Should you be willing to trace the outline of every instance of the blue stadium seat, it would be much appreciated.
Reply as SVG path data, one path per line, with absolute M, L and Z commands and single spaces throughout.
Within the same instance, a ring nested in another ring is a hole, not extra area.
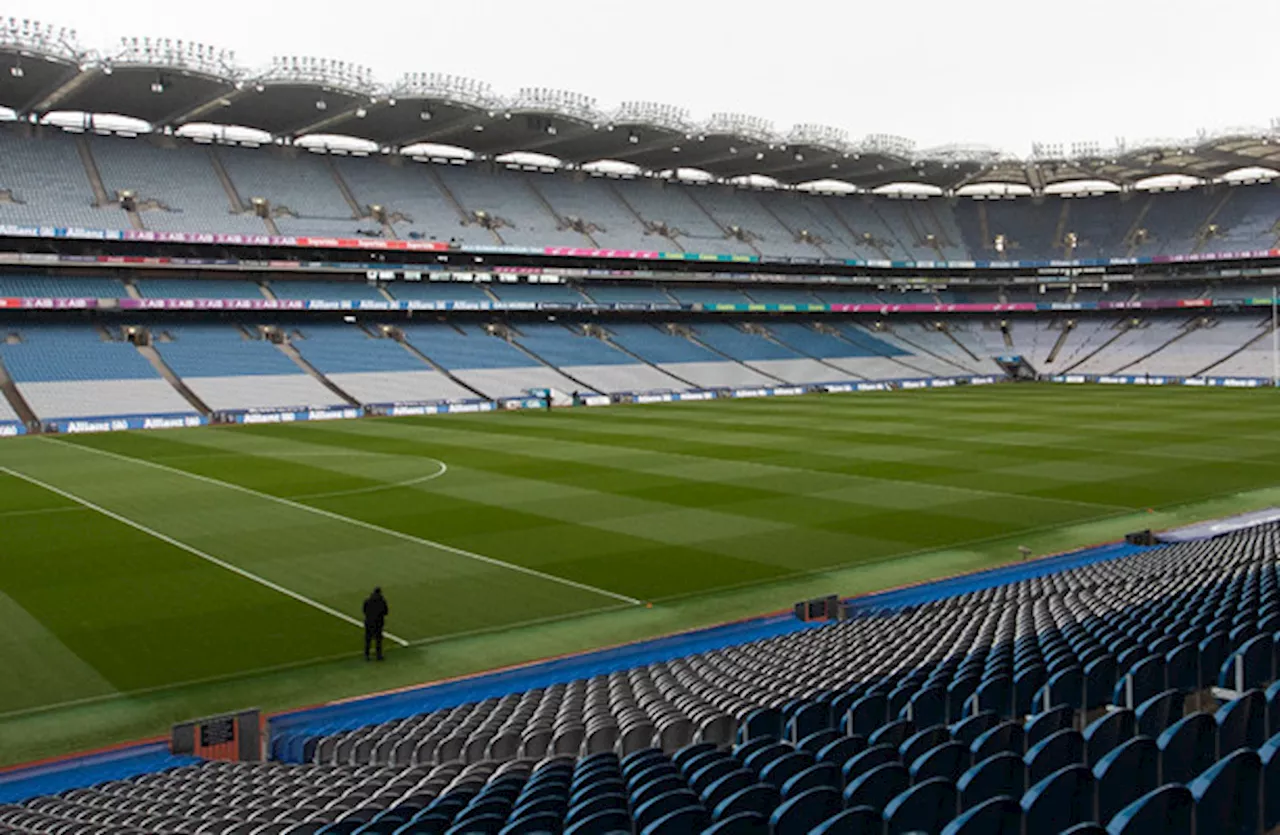
M 826 745 L 816 752 L 816 757 L 819 762 L 826 762 L 841 767 L 852 757 L 866 749 L 866 739 L 858 736 L 843 736 Z
M 1280 733 L 1270 738 L 1259 751 L 1262 768 L 1263 824 L 1264 830 L 1269 831 L 1280 824 Z
M 810 831 L 809 835 L 883 835 L 884 823 L 881 813 L 870 807 L 863 806 L 846 809 L 828 818 Z
M 940 835 L 1022 835 L 1023 812 L 1018 802 L 1009 796 L 997 796 L 968 809 L 945 826 Z
M 1021 801 L 1027 833 L 1060 832 L 1074 825 L 1090 821 L 1094 813 L 1093 804 L 1095 788 L 1092 773 L 1082 765 L 1071 765 L 1060 770 L 1031 786 L 1023 796 Z
M 1088 662 L 1083 668 L 1084 684 L 1084 708 L 1090 710 L 1106 705 L 1113 694 L 1118 672 L 1115 656 L 1103 655 Z
M 1097 801 L 1100 820 L 1107 821 L 1122 809 L 1159 785 L 1159 764 L 1160 752 L 1154 740 L 1148 737 L 1139 736 L 1122 743 L 1092 766 L 1097 786 Z
M 674 809 L 656 820 L 646 824 L 638 830 L 643 835 L 685 835 L 690 832 L 697 831 L 706 826 L 706 814 L 703 808 L 695 805 Z M 637 811 L 637 827 L 642 825 Z
M 952 738 L 968 746 L 972 744 L 982 733 L 998 724 L 1000 720 L 997 714 L 993 711 L 984 711 L 973 715 L 954 724 L 951 728 Z
M 779 804 L 779 791 L 775 786 L 765 783 L 756 783 L 734 793 L 719 803 L 713 811 L 712 820 L 717 822 L 744 812 L 753 812 L 763 815 L 770 814 Z
M 886 698 L 879 694 L 871 694 L 861 698 L 850 707 L 846 714 L 843 725 L 846 734 L 869 737 L 888 721 L 888 706 Z
M 899 757 L 903 763 L 912 763 L 925 752 L 943 743 L 951 740 L 950 732 L 947 726 L 938 724 L 917 732 L 904 741 L 899 746 Z
M 1014 689 L 1013 680 L 1008 676 L 994 676 L 985 679 L 976 690 L 971 701 L 972 709 L 978 712 L 990 712 L 1001 718 L 1010 718 L 1013 714 L 1013 699 Z
M 1241 692 L 1253 688 L 1265 686 L 1275 679 L 1274 641 L 1270 633 L 1252 637 L 1227 657 L 1221 665 L 1217 682 L 1218 686 Z
M 746 742 L 759 737 L 768 737 L 776 741 L 782 734 L 782 714 L 777 708 L 761 707 L 751 711 L 742 719 L 737 732 L 739 741 Z
M 702 809 L 697 797 L 691 790 L 683 789 L 667 792 L 651 799 L 638 806 L 632 806 L 637 830 L 643 831 L 649 826 L 672 812 L 691 807 Z
M 918 783 L 892 800 L 883 811 L 888 835 L 903 835 L 914 831 L 938 832 L 955 816 L 957 805 L 956 788 L 952 782 L 944 778 L 933 778 Z
M 1267 704 L 1266 719 L 1266 732 L 1268 740 L 1280 732 L 1280 679 L 1266 688 L 1265 695 Z
M 1217 726 L 1211 715 L 1204 713 L 1194 713 L 1183 718 L 1164 731 L 1156 740 L 1161 753 L 1160 766 L 1160 783 L 1187 783 L 1214 762 L 1216 746 Z
M 975 739 L 970 748 L 974 762 L 983 760 L 995 753 L 1012 752 L 1022 755 L 1025 750 L 1023 724 L 1013 721 L 1006 721 L 988 730 Z
M 814 788 L 784 802 L 776 808 L 770 818 L 770 828 L 773 835 L 806 835 L 823 822 L 841 811 L 841 794 L 832 788 Z
M 813 788 L 828 787 L 839 790 L 843 788 L 840 770 L 837 766 L 829 763 L 818 763 L 791 777 L 781 788 L 781 796 L 784 801 Z
M 1162 655 L 1147 655 L 1137 661 L 1118 677 L 1112 698 L 1112 703 L 1119 706 L 1135 709 L 1144 702 L 1167 689 L 1165 672 L 1164 659 Z
M 1072 728 L 1075 714 L 1073 707 L 1064 704 L 1051 708 L 1032 717 L 1024 725 L 1025 736 L 1024 743 L 1028 751 L 1050 736 L 1062 730 Z
M 807 751 L 817 756 L 822 749 L 834 742 L 847 738 L 838 731 L 828 728 L 810 734 L 796 742 L 796 749 Z
M 1258 749 L 1266 742 L 1266 698 L 1263 691 L 1255 689 L 1243 693 L 1237 698 L 1223 705 L 1214 715 L 1218 728 L 1217 755 L 1220 759 L 1240 748 Z
M 749 769 L 740 768 L 722 776 L 701 791 L 701 801 L 706 808 L 714 810 L 723 801 L 737 792 L 757 783 L 757 775 Z
M 712 743 L 695 743 L 684 747 L 673 753 L 670 757 L 672 764 L 687 774 L 691 773 L 687 763 L 696 758 L 714 753 L 720 753 L 716 745 Z
M 910 720 L 900 719 L 882 725 L 868 737 L 868 743 L 873 746 L 883 744 L 890 745 L 896 748 L 906 741 L 910 736 L 916 732 L 916 727 Z
M 1021 756 L 1011 752 L 1001 752 L 993 755 L 971 767 L 957 781 L 960 808 L 965 810 L 973 808 L 997 797 L 1004 796 L 1020 798 L 1026 789 L 1025 764 Z
M 869 747 L 848 760 L 842 767 L 842 778 L 846 786 L 850 784 L 863 774 L 875 768 L 885 764 L 898 762 L 898 754 L 896 748 L 886 745 Z
M 942 777 L 954 783 L 972 762 L 967 747 L 959 742 L 947 741 L 927 751 L 914 760 L 909 768 L 914 783 L 937 777 Z
M 1135 711 L 1121 708 L 1107 713 L 1097 719 L 1086 728 L 1083 735 L 1085 743 L 1087 764 L 1094 765 L 1116 747 L 1134 736 L 1136 724 Z
M 843 793 L 844 805 L 848 807 L 869 806 L 880 811 L 895 797 L 910 786 L 910 774 L 901 763 L 893 762 L 881 765 L 863 774 L 847 785 Z
M 1164 664 L 1167 686 L 1171 689 L 1187 692 L 1197 689 L 1199 684 L 1199 657 L 1197 644 L 1190 642 L 1180 644 L 1165 654 Z
M 1152 697 L 1139 705 L 1135 712 L 1136 734 L 1156 738 L 1182 715 L 1184 697 L 1180 691 L 1167 690 Z
M 759 814 L 750 812 L 744 812 L 716 823 L 702 831 L 702 835 L 770 835 L 770 831 L 767 818 Z
M 760 771 L 760 780 L 769 783 L 780 789 L 791 778 L 813 765 L 815 761 L 813 755 L 806 752 L 795 751 L 773 760 Z
M 1260 815 L 1262 763 L 1258 754 L 1251 750 L 1236 750 L 1216 763 L 1193 780 L 1188 787 L 1195 799 L 1196 831 L 1202 833 L 1220 833 L 1224 835 L 1252 835 L 1259 830 Z
M 821 702 L 807 701 L 799 704 L 793 709 L 787 712 L 784 727 L 786 738 L 796 742 L 810 735 L 819 731 L 832 729 L 833 723 L 830 706 Z
M 741 763 L 737 759 L 727 756 L 708 762 L 704 761 L 691 763 L 691 766 L 696 766 L 697 770 L 691 774 L 688 780 L 689 787 L 699 794 L 722 777 L 741 768 Z
M 915 692 L 902 712 L 902 718 L 909 719 L 918 727 L 923 728 L 948 722 L 948 691 L 942 687 L 926 687 Z
M 1065 729 L 1056 732 L 1029 750 L 1024 757 L 1028 771 L 1028 783 L 1034 785 L 1054 773 L 1070 765 L 1085 762 L 1084 740 L 1080 733 L 1072 729 Z
M 1193 832 L 1195 803 L 1191 793 L 1184 785 L 1170 784 L 1151 791 L 1117 813 L 1110 821 L 1107 830 L 1107 835 L 1145 835 L 1158 832 L 1162 835 L 1189 835 Z

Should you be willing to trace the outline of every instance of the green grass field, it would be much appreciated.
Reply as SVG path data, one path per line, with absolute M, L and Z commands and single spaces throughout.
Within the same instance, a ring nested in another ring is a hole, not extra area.
M 223 428 L 0 441 L 0 762 L 14 762 L 165 731 L 170 721 L 239 706 L 280 709 L 440 678 L 783 608 L 808 595 L 867 591 L 1010 561 L 1023 543 L 1041 553 L 1116 538 L 1126 531 L 1280 504 L 1280 428 L 1273 391 L 1061 387 L 1017 386 L 407 419 Z M 387 629 L 408 646 L 392 645 L 387 664 L 367 666 L 360 657 L 359 605 L 374 584 L 384 586 L 392 609 Z

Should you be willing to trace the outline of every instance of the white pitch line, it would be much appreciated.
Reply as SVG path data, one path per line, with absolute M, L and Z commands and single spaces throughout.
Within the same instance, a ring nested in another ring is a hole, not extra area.
M 311 607 L 363 629 L 363 622 L 333 608 L 227 562 L 133 520 L 95 504 L 83 498 L 33 477 L 0 465 L 0 471 L 53 493 L 150 536 L 226 570 L 257 583 Z M 389 632 L 383 632 L 387 637 L 404 647 L 410 646 L 410 642 Z
M 40 440 L 156 469 L 253 496 L 409 542 L 433 548 L 459 556 L 622 601 L 634 605 L 642 605 L 640 600 L 601 588 L 547 573 L 392 529 L 242 486 L 142 459 L 92 447 L 74 444 L 49 436 L 39 436 Z
M 430 481 L 442 476 L 449 471 L 446 463 L 437 459 L 428 459 L 439 465 L 439 470 L 434 473 L 409 479 L 402 481 L 346 490 L 299 495 L 290 497 L 294 500 L 305 499 L 328 498 L 366 494 L 386 490 L 412 486 Z

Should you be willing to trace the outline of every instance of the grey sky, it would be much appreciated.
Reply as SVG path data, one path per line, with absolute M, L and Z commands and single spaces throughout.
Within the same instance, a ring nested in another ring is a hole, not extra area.
M 687 106 L 698 119 L 722 109 L 767 117 L 783 130 L 800 121 L 844 127 L 854 138 L 872 132 L 899 133 L 926 147 L 954 142 L 987 144 L 1025 155 L 1033 142 L 1189 137 L 1198 129 L 1266 125 L 1280 113 L 1275 93 L 1274 43 L 1280 28 L 1280 2 L 1270 0 L 1074 0 L 1068 3 L 1022 0 L 806 2 L 659 0 L 628 4 L 611 0 L 474 0 L 464 3 L 421 0 L 389 5 L 290 0 L 131 0 L 118 4 L 96 0 L 8 0 L 0 13 L 74 27 L 86 47 L 108 47 L 125 35 L 182 38 L 236 50 L 242 64 L 264 65 L 272 55 L 315 55 L 366 64 L 386 82 L 407 71 L 441 71 L 487 80 L 501 93 L 523 86 L 553 86 L 595 96 L 606 109 L 630 98 Z

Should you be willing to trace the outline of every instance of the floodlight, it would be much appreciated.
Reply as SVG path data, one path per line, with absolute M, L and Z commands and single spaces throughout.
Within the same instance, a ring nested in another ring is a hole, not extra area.
M 14 65 L 16 66 L 11 67 L 9 71 L 11 76 L 15 78 L 20 78 L 24 77 L 25 73 L 24 69 L 20 66 Z

